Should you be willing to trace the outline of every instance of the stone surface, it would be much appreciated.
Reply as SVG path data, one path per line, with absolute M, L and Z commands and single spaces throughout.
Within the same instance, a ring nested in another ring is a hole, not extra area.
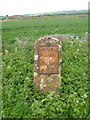
M 46 74 L 50 73 L 48 74 L 53 73 L 58 73 L 58 64 L 59 62 L 58 61 L 59 57 L 58 59 L 59 55 L 58 50 L 58 46 L 42 46 L 40 47 L 39 48 L 39 73 L 46 73 Z
M 59 38 L 56 36 L 47 36 L 43 37 L 35 41 L 35 45 L 34 60 L 34 82 L 37 87 L 39 87 L 40 90 L 47 91 L 58 91 L 58 87 L 60 87 L 61 83 L 61 50 L 62 48 L 61 41 L 63 37 L 58 36 L 60 37 Z

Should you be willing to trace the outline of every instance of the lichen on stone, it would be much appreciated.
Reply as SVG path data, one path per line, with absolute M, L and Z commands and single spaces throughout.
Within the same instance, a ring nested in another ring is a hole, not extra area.
M 35 78 L 38 74 L 39 73 L 34 72 L 34 76 Z
M 38 55 L 34 55 L 34 60 L 38 60 Z

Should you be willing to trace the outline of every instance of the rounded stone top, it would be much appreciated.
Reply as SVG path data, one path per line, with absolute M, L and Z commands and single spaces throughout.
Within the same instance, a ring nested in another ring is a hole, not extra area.
M 54 35 L 49 35 L 39 38 L 39 40 L 48 39 L 53 39 L 56 40 L 54 39 L 58 40 L 62 40 L 60 41 L 65 40 L 71 35 L 67 34 L 56 34 Z

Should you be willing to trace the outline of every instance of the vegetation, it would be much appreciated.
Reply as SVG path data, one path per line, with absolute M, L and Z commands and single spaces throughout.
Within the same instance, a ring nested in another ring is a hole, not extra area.
M 60 17 L 64 16 L 62 17 L 67 16 L 73 16 L 71 15 L 78 16 L 76 15 L 80 16 L 84 16 L 82 17 L 88 16 L 88 15 L 90 12 L 90 10 L 84 9 L 86 10 L 76 10 L 62 11 L 50 12 L 42 13 L 28 14 L 19 15 L 7 16 L 9 15 L 4 16 L 0 16 L 0 20 L 17 20 L 28 19 L 26 18 L 31 19 L 43 18 L 44 16 L 44 18 L 55 17 Z
M 89 11 L 85 9 L 86 10 L 76 10 L 64 11 L 60 11 L 48 13 L 44 13 L 40 14 L 42 13 L 34 14 L 34 16 L 40 16 L 38 17 L 43 16 L 53 16 L 64 15 L 62 16 L 69 15 L 77 15 L 88 14 L 89 12 Z M 32 16 L 33 16 L 33 15 L 32 14 Z
M 2 55 L 3 63 L 2 61 L 3 69 L 3 75 L 2 84 L 3 88 L 2 93 L 2 104 L 3 108 L 2 111 L 2 117 L 5 118 L 87 118 L 89 115 L 89 104 L 88 99 L 89 101 L 88 92 L 88 45 L 87 40 L 82 38 L 83 34 L 88 31 L 87 28 L 87 18 L 63 18 L 61 19 L 49 19 L 37 20 L 15 21 L 9 21 L 3 22 L 3 51 Z M 62 84 L 60 88 L 59 89 L 59 94 L 54 94 L 54 91 L 48 93 L 40 91 L 34 89 L 33 78 L 34 55 L 34 41 L 41 36 L 49 35 L 52 34 L 71 34 L 70 39 L 66 41 L 62 41 Z

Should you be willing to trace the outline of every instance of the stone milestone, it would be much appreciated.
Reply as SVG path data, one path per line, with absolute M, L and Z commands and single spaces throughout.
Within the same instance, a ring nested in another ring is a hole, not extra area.
M 43 37 L 35 41 L 35 45 L 34 60 L 34 83 L 40 90 L 47 91 L 56 91 L 56 92 L 58 91 L 58 87 L 60 87 L 61 83 L 61 51 L 62 47 L 60 39 L 56 38 L 58 37 L 52 36 L 45 36 L 47 37 Z

